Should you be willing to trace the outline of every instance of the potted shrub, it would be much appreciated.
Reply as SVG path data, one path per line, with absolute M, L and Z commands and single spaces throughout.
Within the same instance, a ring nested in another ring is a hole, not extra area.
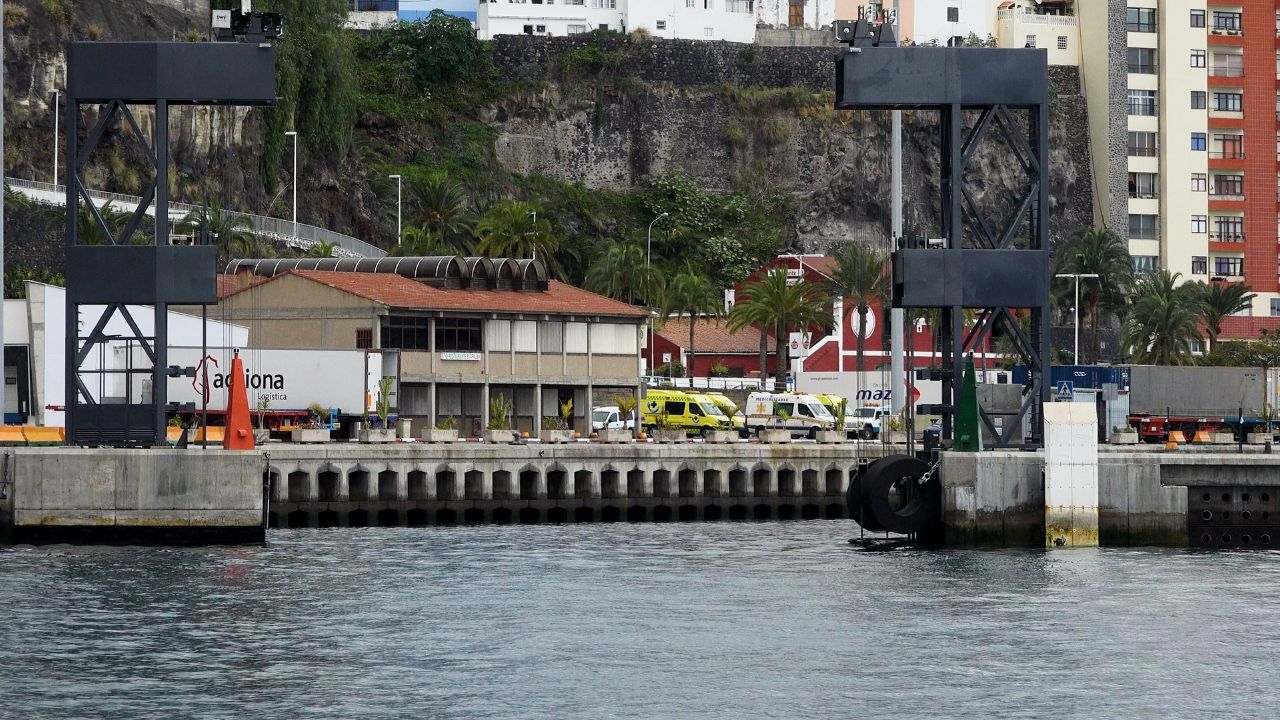
M 291 440 L 296 443 L 328 443 L 331 438 L 331 429 L 326 426 L 330 421 L 331 416 L 328 410 L 314 403 L 309 409 L 309 415 L 307 421 L 295 427 L 291 433 Z
M 500 393 L 495 397 L 491 398 L 489 405 L 490 417 L 487 427 L 484 433 L 484 441 L 492 443 L 513 443 L 515 439 L 515 434 L 511 427 L 510 416 L 513 410 L 513 403 L 506 399 L 504 394 Z
M 881 433 L 883 442 L 890 444 L 906 444 L 908 440 L 906 428 L 901 415 L 894 415 L 886 418 L 887 422 L 887 429 Z
M 379 382 L 378 396 L 375 407 L 376 415 L 359 431 L 358 438 L 360 443 L 387 443 L 396 441 L 396 433 L 394 427 L 389 426 L 388 420 L 390 415 L 390 394 L 393 377 L 383 377 Z
M 570 425 L 573 409 L 573 401 L 570 399 L 559 405 L 559 415 L 555 417 L 543 417 L 542 422 L 542 430 L 540 434 L 540 440 L 545 443 L 563 443 L 574 442 L 575 434 Z
M 609 443 L 622 443 L 629 442 L 633 439 L 632 428 L 603 428 L 597 431 L 597 437 L 600 442 Z M 633 421 L 633 415 L 638 403 L 634 394 L 614 395 L 613 402 L 619 409 L 619 416 L 628 422 Z
M 1116 445 L 1136 445 L 1139 441 L 1139 436 L 1137 430 L 1129 426 L 1116 426 L 1111 429 L 1109 443 Z
M 825 444 L 836 444 L 845 442 L 847 438 L 845 418 L 848 403 L 847 399 L 842 398 L 835 404 L 834 411 L 835 418 L 833 428 L 828 430 L 819 430 L 816 434 L 816 439 L 818 443 Z
M 790 418 L 790 414 L 785 411 L 780 411 L 774 427 L 764 427 L 757 431 L 757 436 L 760 442 L 773 444 L 782 443 L 790 443 L 792 440 L 791 430 L 785 427 Z
M 668 415 L 665 411 L 658 415 L 658 425 L 655 429 L 654 436 L 654 441 L 661 443 L 682 443 L 687 441 L 688 437 L 686 432 L 683 428 L 675 427 L 671 422 Z
M 438 420 L 433 428 L 423 430 L 422 440 L 429 443 L 450 443 L 458 441 L 457 418 L 453 416 L 449 416 Z
M 265 414 L 270 407 L 270 401 L 268 396 L 264 394 L 259 396 L 257 403 L 258 417 L 258 421 L 257 426 L 254 431 L 255 444 L 260 445 L 266 443 L 270 438 L 270 430 L 266 427 Z

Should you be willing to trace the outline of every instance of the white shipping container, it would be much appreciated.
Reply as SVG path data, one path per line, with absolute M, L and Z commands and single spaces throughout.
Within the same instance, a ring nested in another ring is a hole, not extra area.
M 301 410 L 316 402 L 327 408 L 336 408 L 349 415 L 360 415 L 375 402 L 383 364 L 382 353 L 362 350 L 264 349 L 241 349 L 241 358 L 245 366 L 247 393 L 251 410 L 259 409 L 264 397 L 267 410 Z M 205 363 L 208 379 L 208 410 L 225 410 L 233 350 L 229 348 L 209 348 Z M 198 370 L 196 378 L 170 378 L 169 402 L 194 403 L 197 409 L 201 408 L 204 372 Z M 169 364 L 185 367 L 201 367 L 201 347 L 170 347 Z

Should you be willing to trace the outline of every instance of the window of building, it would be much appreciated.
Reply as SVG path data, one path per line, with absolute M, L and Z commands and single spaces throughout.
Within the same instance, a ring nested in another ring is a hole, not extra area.
M 1156 156 L 1158 152 L 1157 133 L 1146 131 L 1130 131 L 1128 134 L 1128 156 L 1150 157 Z M 1278 136 L 1278 147 L 1280 147 L 1280 136 Z
M 1191 191 L 1196 192 L 1207 192 L 1207 173 L 1193 173 L 1191 176 Z
M 1210 157 L 1214 159 L 1240 159 L 1244 158 L 1243 142 L 1243 136 L 1239 134 L 1215 134 L 1213 137 L 1213 146 Z
M 1242 242 L 1244 238 L 1243 223 L 1244 218 L 1237 216 L 1220 216 L 1213 219 L 1214 229 L 1210 240 L 1221 242 Z
M 1207 102 L 1207 93 L 1204 91 L 1191 91 L 1191 109 L 1205 109 Z
M 596 9 L 616 9 L 617 4 L 617 0 L 592 0 L 592 7 Z
M 803 27 L 804 23 L 804 6 L 803 2 L 796 2 L 793 0 L 789 5 L 789 25 L 792 27 Z
M 1060 50 L 1068 50 L 1068 36 L 1057 36 L 1057 48 Z
M 1210 66 L 1210 74 L 1214 76 L 1231 77 L 1244 77 L 1243 55 L 1239 53 L 1231 53 L 1215 52 L 1213 56 L 1213 61 Z
M 355 347 L 358 349 L 373 349 L 373 334 L 371 328 L 358 328 L 355 332 Z
M 1201 9 L 1192 9 L 1190 12 L 1190 27 L 1197 28 L 1204 28 L 1206 25 L 1206 17 L 1205 10 Z
M 1206 133 L 1198 132 L 1193 132 L 1191 135 L 1191 150 L 1196 151 L 1205 151 L 1207 148 L 1207 137 Z
M 1223 257 L 1214 257 L 1214 274 L 1221 276 L 1239 276 L 1243 275 L 1243 258 Z
M 710 38 L 714 36 L 714 27 L 704 27 L 704 37 Z
M 959 22 L 959 7 L 952 7 L 948 6 L 946 12 L 947 22 L 954 23 Z
M 1270 315 L 1274 317 L 1280 316 L 1280 298 L 1271 298 L 1270 301 Z
M 1221 112 L 1242 112 L 1242 101 L 1243 97 L 1241 93 L 1215 92 L 1213 95 L 1213 110 Z
M 1193 50 L 1190 51 L 1190 66 L 1194 68 L 1202 68 L 1206 67 L 1207 61 L 1207 54 L 1205 50 Z
M 1203 234 L 1207 232 L 1207 216 L 1203 215 L 1191 215 L 1191 232 L 1194 234 Z
M 1156 91 L 1150 90 L 1128 89 L 1128 114 L 1138 116 L 1156 116 Z
M 1203 275 L 1207 274 L 1207 256 L 1192 256 L 1191 273 L 1194 275 Z
M 390 349 L 415 350 L 430 350 L 430 338 L 429 333 L 430 321 L 427 317 L 415 316 L 390 316 L 384 320 L 382 328 L 382 347 Z
M 571 35 L 587 33 L 587 26 L 584 24 L 571 24 L 567 26 L 567 34 Z
M 1135 8 L 1131 7 L 1127 9 L 1127 28 L 1129 32 L 1135 32 L 1156 33 L 1156 8 Z
M 1222 11 L 1214 11 L 1212 15 L 1213 29 L 1218 31 L 1237 32 L 1242 31 L 1242 13 L 1238 12 Z
M 1128 73 L 1145 74 L 1156 74 L 1156 50 L 1148 48 L 1130 48 L 1127 50 L 1128 68 Z
M 1129 214 L 1129 237 L 1133 239 L 1159 239 L 1159 224 L 1157 215 L 1144 214 Z
M 656 20 L 656 30 L 662 31 L 666 29 L 666 20 Z
M 1243 175 L 1235 174 L 1228 174 L 1226 175 L 1215 175 L 1213 179 L 1213 189 L 1212 194 L 1222 196 L 1243 196 Z
M 452 318 L 441 318 L 436 321 L 435 336 L 435 348 L 437 352 L 478 352 L 483 350 L 482 335 L 482 321 L 478 319 Z
M 1133 269 L 1136 274 L 1150 274 L 1159 269 L 1158 256 L 1135 255 L 1131 256 Z
M 1157 197 L 1157 188 L 1158 182 L 1156 173 L 1134 172 L 1130 172 L 1128 176 L 1129 178 L 1129 196 L 1132 198 L 1153 198 Z

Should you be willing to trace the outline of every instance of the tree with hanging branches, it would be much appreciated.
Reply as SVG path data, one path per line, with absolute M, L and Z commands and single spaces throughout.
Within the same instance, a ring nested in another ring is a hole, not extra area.
M 1191 344 L 1201 338 L 1198 326 L 1200 322 L 1198 292 L 1194 284 L 1178 284 L 1179 274 L 1162 270 L 1141 278 L 1137 283 L 1135 295 L 1123 333 L 1123 352 L 1137 362 L 1160 365 L 1195 365 Z
M 693 378 L 696 353 L 695 327 L 699 317 L 718 318 L 723 312 L 723 295 L 721 290 L 704 275 L 698 272 L 693 266 L 689 266 L 682 272 L 676 275 L 669 284 L 661 312 L 661 318 L 664 323 L 677 316 L 687 314 L 689 319 L 689 360 L 686 366 L 686 376 Z
M 819 286 L 803 279 L 791 285 L 785 268 L 775 267 L 762 278 L 745 284 L 738 295 L 738 301 L 729 314 L 729 330 L 736 331 L 750 325 L 759 325 L 763 336 L 771 329 L 775 334 L 775 351 L 776 357 L 775 380 L 778 385 L 784 384 L 788 368 L 787 335 L 792 331 L 825 324 L 828 320 L 825 295 Z M 765 373 L 765 364 L 761 363 L 761 378 Z
M 865 349 L 865 333 L 860 330 L 867 327 L 868 316 L 873 305 L 885 306 L 890 298 L 890 280 L 886 265 L 888 257 L 879 250 L 859 245 L 848 245 L 834 255 L 836 263 L 829 280 L 824 283 L 832 301 L 844 299 L 851 303 L 858 316 L 860 332 L 856 333 L 855 346 L 858 369 L 862 369 Z

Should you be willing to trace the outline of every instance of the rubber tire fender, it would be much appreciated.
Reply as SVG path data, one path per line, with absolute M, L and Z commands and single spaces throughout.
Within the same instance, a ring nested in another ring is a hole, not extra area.
M 879 525 L 889 532 L 901 534 L 919 533 L 934 524 L 941 517 L 941 481 L 935 473 L 923 486 L 917 486 L 912 498 L 900 509 L 895 511 L 890 504 L 889 492 L 895 483 L 904 478 L 915 480 L 924 476 L 929 470 L 929 465 L 923 461 L 909 456 L 893 455 L 881 459 L 869 465 L 862 479 L 863 502 Z
M 859 524 L 865 531 L 876 533 L 885 532 L 885 528 L 880 525 L 866 500 L 863 490 L 863 482 L 864 474 L 870 466 L 864 466 L 851 480 L 846 495 L 846 505 L 849 517 Z

